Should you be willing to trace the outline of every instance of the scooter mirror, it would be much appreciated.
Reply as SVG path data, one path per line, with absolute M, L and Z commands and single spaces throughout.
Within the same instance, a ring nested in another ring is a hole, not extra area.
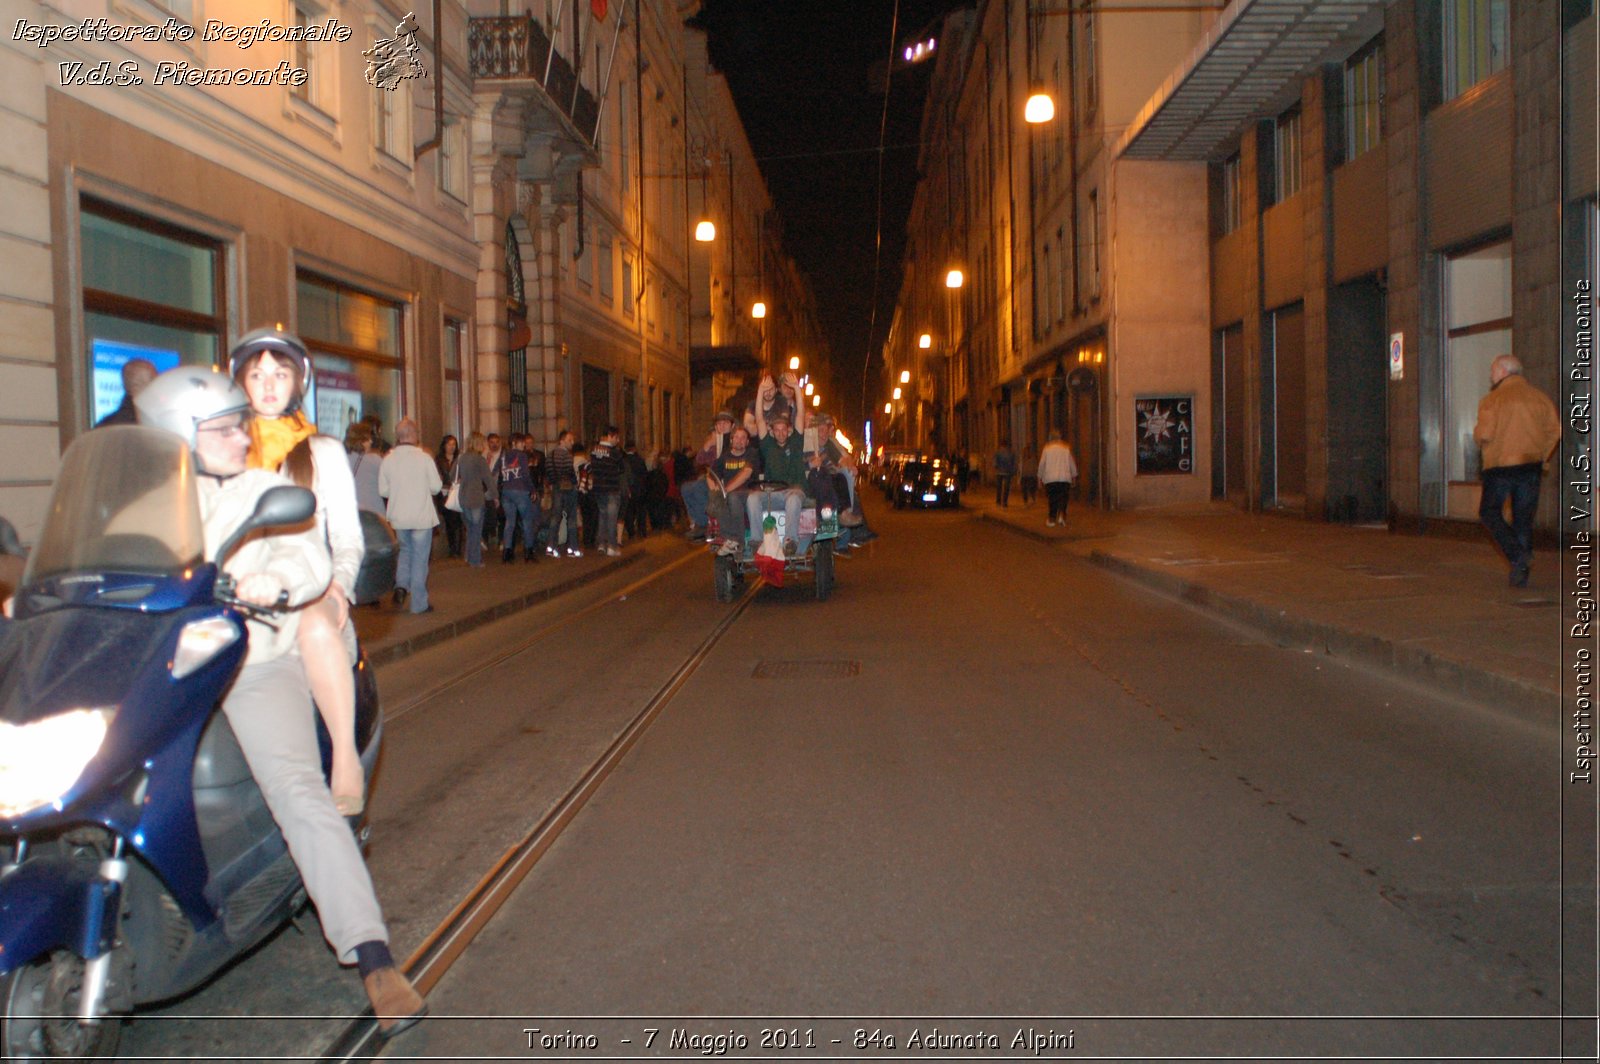
M 259 499 L 251 515 L 220 548 L 214 560 L 221 563 L 243 539 L 260 529 L 293 526 L 309 520 L 315 512 L 315 494 L 303 487 L 283 485 L 268 489 Z

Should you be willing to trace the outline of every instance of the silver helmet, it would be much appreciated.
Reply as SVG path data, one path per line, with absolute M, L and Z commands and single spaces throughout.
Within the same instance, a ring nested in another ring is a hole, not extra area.
M 278 326 L 256 329 L 242 336 L 231 349 L 228 360 L 228 373 L 237 380 L 242 362 L 261 352 L 269 352 L 279 358 L 290 360 L 298 366 L 300 371 L 300 383 L 298 392 L 284 412 L 289 415 L 297 410 L 311 386 L 313 367 L 307 348 L 298 336 Z
M 134 398 L 140 424 L 161 428 L 180 436 L 191 450 L 196 446 L 196 428 L 203 422 L 229 414 L 250 412 L 250 401 L 245 391 L 228 376 L 216 369 L 197 366 L 178 366 L 159 375 Z

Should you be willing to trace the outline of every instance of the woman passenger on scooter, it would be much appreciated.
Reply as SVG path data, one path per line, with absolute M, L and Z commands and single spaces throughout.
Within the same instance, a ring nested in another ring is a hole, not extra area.
M 342 443 L 319 433 L 301 408 L 313 371 L 307 350 L 297 336 L 279 328 L 262 328 L 245 335 L 230 351 L 230 373 L 249 396 L 252 412 L 249 466 L 283 473 L 298 485 L 312 489 L 317 497 L 319 527 L 324 533 L 332 557 L 333 578 L 325 595 L 302 612 L 297 644 L 314 699 L 332 741 L 331 789 L 336 808 L 344 816 L 358 815 L 364 807 L 364 775 L 355 743 L 355 693 L 352 672 L 353 637 L 346 636 L 351 596 L 365 551 L 354 482 Z

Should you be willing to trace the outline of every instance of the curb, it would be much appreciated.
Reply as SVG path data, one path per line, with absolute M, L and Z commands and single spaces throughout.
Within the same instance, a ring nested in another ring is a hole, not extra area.
M 1044 544 L 1051 545 L 1066 541 L 1064 537 L 1054 537 L 1043 532 L 1026 528 L 1014 522 L 993 516 L 984 510 L 978 510 L 973 515 L 976 519 Z
M 389 664 L 515 613 L 547 601 L 635 564 L 647 555 L 642 552 L 628 554 L 582 574 L 476 611 L 383 647 L 367 651 L 367 661 L 373 668 Z
M 1364 634 L 1300 617 L 1240 597 L 1212 590 L 1173 574 L 1154 571 L 1096 548 L 1088 553 L 1088 559 L 1103 568 L 1129 578 L 1163 594 L 1266 633 L 1281 645 L 1305 648 L 1333 657 L 1376 667 L 1437 690 L 1509 712 L 1522 719 L 1543 726 L 1559 726 L 1561 693 L 1409 647 L 1380 636 Z

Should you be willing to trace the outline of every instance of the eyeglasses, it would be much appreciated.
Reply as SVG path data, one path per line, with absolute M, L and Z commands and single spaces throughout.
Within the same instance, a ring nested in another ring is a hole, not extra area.
M 223 437 L 236 436 L 249 436 L 249 429 L 247 424 L 237 424 L 233 425 L 208 427 L 197 427 L 196 432 L 215 433 Z

